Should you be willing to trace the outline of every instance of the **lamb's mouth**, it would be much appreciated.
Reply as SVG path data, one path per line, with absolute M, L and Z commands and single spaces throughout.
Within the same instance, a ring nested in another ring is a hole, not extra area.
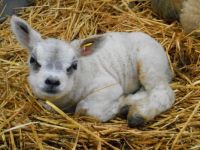
M 39 96 L 37 92 L 36 95 L 37 95 L 42 99 L 48 100 L 46 99 L 51 100 L 56 100 L 61 98 L 65 96 L 63 92 L 61 90 L 54 88 L 53 89 L 44 87 L 45 88 L 40 89 Z
M 59 90 L 52 88 L 44 88 L 42 91 L 50 95 L 54 95 L 59 93 Z

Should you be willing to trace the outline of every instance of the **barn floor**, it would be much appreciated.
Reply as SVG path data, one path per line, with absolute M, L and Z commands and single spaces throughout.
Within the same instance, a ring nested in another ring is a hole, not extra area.
M 127 150 L 131 149 L 142 150 L 162 150 L 166 149 L 185 150 L 200 150 L 200 64 L 199 60 L 200 46 L 200 38 L 194 34 L 186 35 L 178 22 L 168 24 L 158 19 L 151 9 L 149 0 L 133 0 L 131 9 L 128 0 L 73 0 L 69 1 L 59 0 L 37 0 L 36 6 L 20 9 L 18 15 L 27 21 L 45 37 L 56 37 L 60 39 L 69 40 L 77 38 L 83 38 L 89 35 L 111 31 L 142 31 L 157 39 L 165 47 L 170 63 L 175 75 L 174 79 L 171 85 L 176 94 L 176 101 L 173 107 L 139 129 L 132 129 L 127 126 L 126 120 L 117 118 L 107 123 L 101 123 L 90 117 L 80 117 L 64 113 L 54 107 L 55 112 L 50 112 L 41 107 L 37 100 L 33 95 L 27 83 L 28 68 L 26 63 L 27 59 L 27 51 L 20 46 L 11 32 L 10 28 L 9 17 L 4 23 L 0 24 L 0 149 L 43 149 L 47 150 L 70 149 L 78 149 L 82 150 L 93 149 L 101 150 L 112 149 L 118 149 Z

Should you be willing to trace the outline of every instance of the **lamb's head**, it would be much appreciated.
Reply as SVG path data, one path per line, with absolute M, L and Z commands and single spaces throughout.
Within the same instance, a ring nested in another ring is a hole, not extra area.
M 77 67 L 77 58 L 76 53 L 70 43 L 61 40 L 53 39 L 42 39 L 39 33 L 31 28 L 25 21 L 15 16 L 11 17 L 11 26 L 14 33 L 17 39 L 23 46 L 29 50 L 29 62 L 28 60 L 30 70 L 29 77 L 29 83 L 33 91 L 38 97 L 43 98 L 54 99 L 58 99 L 66 95 L 72 89 L 73 85 L 74 72 L 76 71 Z

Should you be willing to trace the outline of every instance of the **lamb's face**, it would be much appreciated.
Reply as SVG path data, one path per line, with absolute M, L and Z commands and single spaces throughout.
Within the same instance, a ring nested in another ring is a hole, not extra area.
M 76 57 L 75 52 L 70 43 L 63 41 L 55 39 L 42 39 L 40 34 L 27 24 L 24 20 L 14 16 L 11 19 L 11 25 L 13 33 L 15 34 L 17 39 L 23 46 L 29 50 L 29 64 L 30 68 L 29 79 L 30 86 L 31 86 L 33 91 L 38 97 L 43 98 L 54 99 L 52 100 L 58 99 L 68 94 L 72 88 L 73 84 L 74 73 L 77 67 L 77 61 Z
M 95 51 L 98 50 L 99 44 L 104 39 L 103 36 L 95 36 L 91 38 L 82 41 L 76 40 L 70 43 L 55 39 L 42 39 L 40 34 L 29 26 L 24 20 L 14 16 L 11 19 L 11 25 L 13 33 L 15 34 L 17 39 L 23 46 L 29 50 L 29 64 L 30 68 L 29 81 L 33 91 L 38 97 L 43 98 L 53 99 L 53 100 L 61 98 L 69 93 L 73 86 L 74 75 L 77 68 L 77 61 L 76 57 L 87 56 L 91 54 Z
M 72 47 L 67 43 L 66 42 L 54 39 L 49 39 L 45 40 L 41 40 L 41 42 L 38 42 L 36 46 L 31 50 L 29 61 L 30 71 L 29 78 L 29 82 L 31 86 L 33 91 L 37 96 L 41 98 L 56 99 L 60 98 L 64 96 L 69 93 L 73 86 L 73 82 L 74 74 L 77 68 L 77 60 L 74 52 Z

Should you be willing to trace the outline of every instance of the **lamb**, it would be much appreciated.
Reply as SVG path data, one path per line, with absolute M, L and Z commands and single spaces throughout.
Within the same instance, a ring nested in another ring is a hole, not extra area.
M 200 28 L 200 0 L 151 0 L 152 6 L 152 8 L 159 16 L 163 18 L 167 21 L 171 21 L 180 20 L 185 32 L 188 33 L 192 32 L 192 31 Z
M 140 32 L 133 32 L 129 33 L 121 32 L 110 32 L 99 35 L 94 35 L 86 39 L 76 40 L 69 42 L 51 38 L 43 39 L 39 33 L 33 29 L 22 19 L 14 15 L 11 19 L 11 28 L 20 44 L 29 50 L 29 63 L 30 73 L 28 79 L 30 85 L 33 91 L 39 98 L 50 100 L 61 109 L 66 112 L 75 106 L 75 113 L 82 115 L 87 115 L 95 117 L 103 122 L 108 121 L 118 115 L 123 108 L 128 108 L 127 120 L 130 127 L 140 127 L 153 118 L 171 107 L 175 100 L 175 95 L 169 84 L 172 78 L 172 75 L 164 49 L 159 43 L 147 34 Z

